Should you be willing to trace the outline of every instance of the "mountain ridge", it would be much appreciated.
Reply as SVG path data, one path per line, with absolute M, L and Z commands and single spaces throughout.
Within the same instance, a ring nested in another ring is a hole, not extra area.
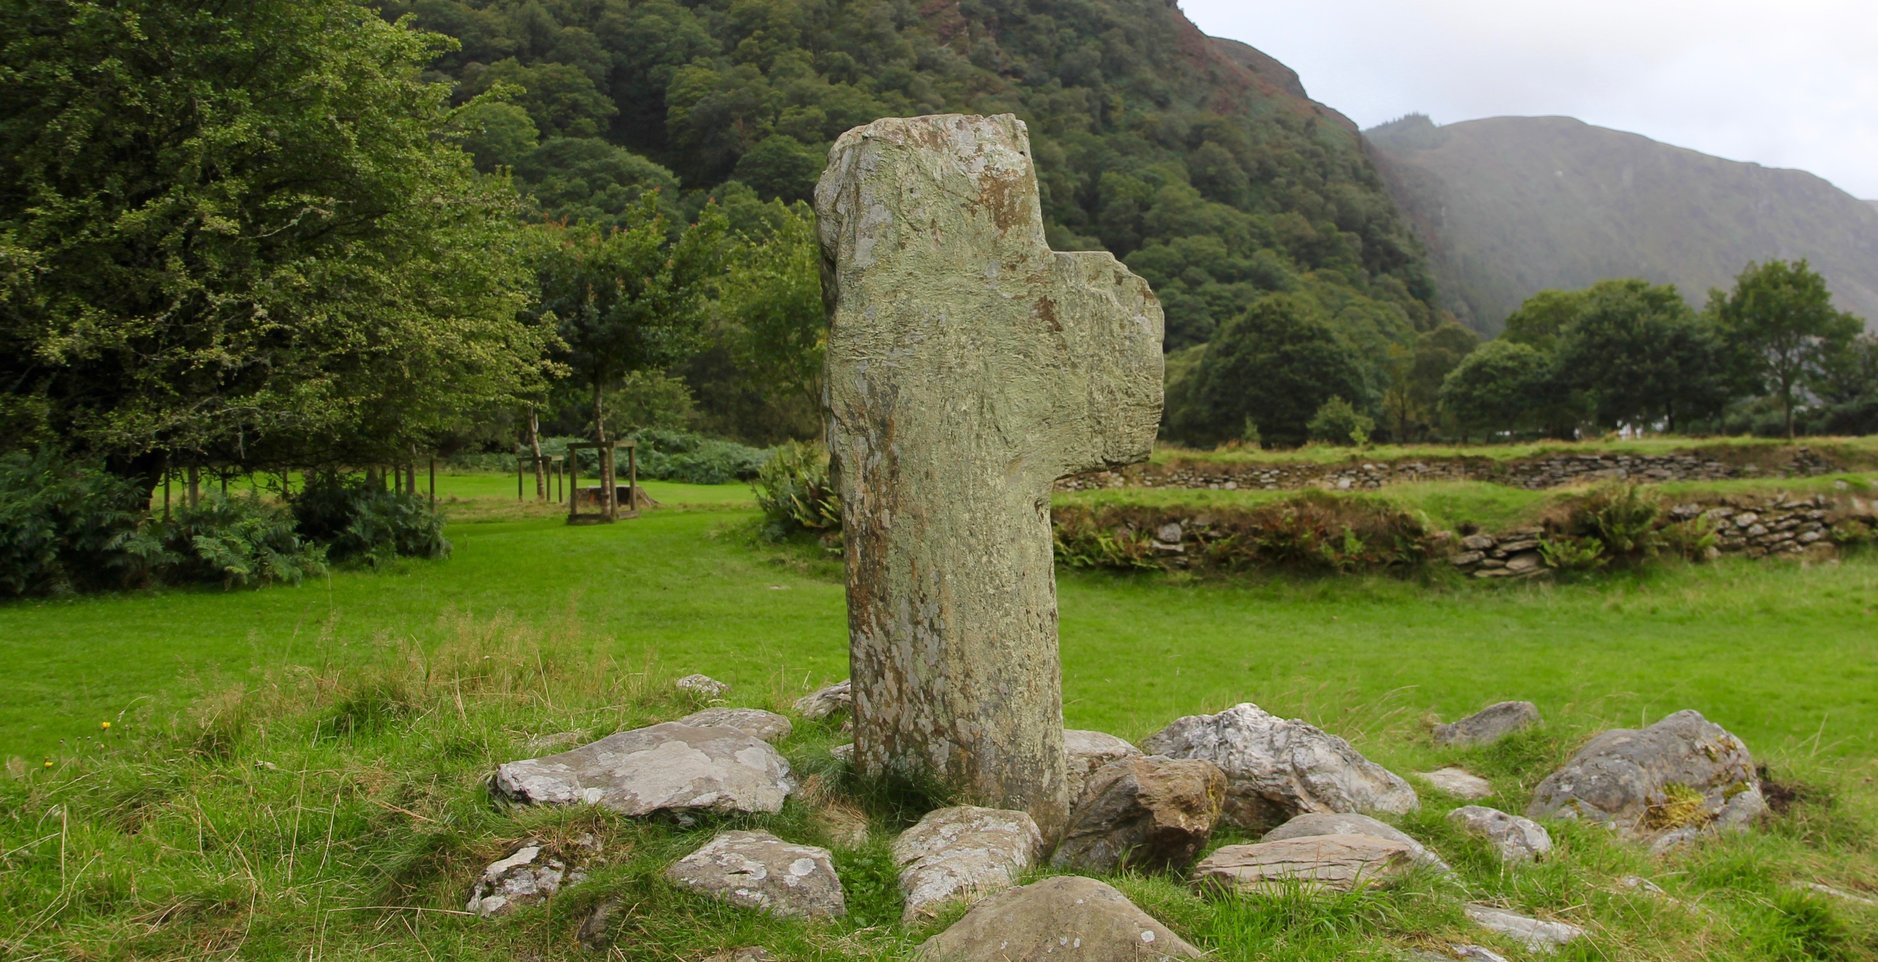
M 1827 279 L 1841 308 L 1878 320 L 1878 203 L 1857 199 L 1812 173 L 1732 161 L 1566 117 L 1496 117 L 1438 126 L 1425 116 L 1413 115 L 1364 132 L 1389 191 L 1424 243 L 1445 306 L 1475 328 L 1492 333 L 1525 298 L 1545 288 L 1581 288 L 1604 278 L 1633 276 L 1676 285 L 1699 307 L 1708 289 L 1726 287 L 1750 261 L 1806 258 Z

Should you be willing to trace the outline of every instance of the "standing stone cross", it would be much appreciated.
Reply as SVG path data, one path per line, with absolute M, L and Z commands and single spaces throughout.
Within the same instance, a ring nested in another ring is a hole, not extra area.
M 1063 823 L 1067 806 L 1050 507 L 1053 482 L 1072 473 L 1144 460 L 1150 452 L 1162 408 L 1162 310 L 1147 284 L 1106 253 L 1056 253 L 1046 243 L 1026 126 L 1014 118 L 949 115 L 880 120 L 848 132 L 837 143 L 815 194 L 831 317 L 826 370 L 829 439 L 843 504 L 855 725 L 854 763 L 861 773 L 940 783 L 970 803 L 1027 810 L 1047 834 Z

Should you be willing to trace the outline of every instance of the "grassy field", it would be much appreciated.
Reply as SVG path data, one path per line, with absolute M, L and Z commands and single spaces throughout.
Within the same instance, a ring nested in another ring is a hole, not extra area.
M 892 798 L 836 801 L 847 775 L 826 753 L 843 738 L 833 725 L 803 724 L 782 747 L 815 789 L 764 825 L 786 837 L 833 844 L 832 822 L 864 816 L 875 830 L 866 843 L 834 846 L 853 908 L 848 921 L 821 926 L 776 922 L 683 896 L 657 873 L 717 828 L 638 823 L 590 812 L 507 812 L 490 806 L 481 782 L 496 762 L 528 755 L 528 737 L 566 730 L 593 736 L 689 711 L 669 681 L 698 670 L 733 684 L 731 703 L 784 708 L 805 689 L 845 676 L 845 623 L 838 567 L 815 551 L 759 543 L 747 489 L 646 485 L 666 507 L 617 526 L 566 527 L 553 507 L 515 507 L 511 477 L 463 475 L 439 482 L 454 517 L 452 558 L 253 592 L 188 591 L 0 605 L 0 663 L 11 682 L 0 713 L 0 958 L 580 958 L 572 936 L 584 911 L 606 897 L 626 901 L 623 959 L 698 959 L 718 947 L 762 942 L 784 959 L 897 959 L 935 926 L 901 928 L 886 843 L 912 813 Z M 1424 791 L 1427 810 L 1403 822 L 1455 864 L 1460 876 L 1357 895 L 1205 900 L 1167 878 L 1121 878 L 1131 897 L 1224 959 L 1383 959 L 1400 947 L 1484 938 L 1459 918 L 1458 892 L 1590 926 L 1595 936 L 1560 959 L 1878 959 L 1878 917 L 1791 890 L 1796 880 L 1878 892 L 1878 560 L 1868 556 L 1833 564 L 1743 563 L 1671 567 L 1566 586 L 1494 586 L 1373 578 L 1208 581 L 1070 574 L 1060 580 L 1067 723 L 1139 739 L 1175 717 L 1248 701 L 1323 725 L 1398 772 L 1460 762 L 1494 779 L 1500 808 L 1521 809 L 1531 786 L 1592 732 L 1695 707 L 1741 736 L 1777 777 L 1812 792 L 1766 830 L 1659 862 L 1596 831 L 1555 825 L 1562 856 L 1530 870 L 1509 873 L 1440 819 L 1453 802 Z M 457 914 L 473 874 L 520 838 L 597 831 L 614 854 L 592 879 L 546 906 L 494 924 Z M 1423 734 L 1426 716 L 1454 717 L 1501 698 L 1534 699 L 1549 719 L 1544 731 L 1496 751 L 1438 751 Z M 1649 875 L 1683 901 L 1660 904 L 1614 885 L 1621 873 Z

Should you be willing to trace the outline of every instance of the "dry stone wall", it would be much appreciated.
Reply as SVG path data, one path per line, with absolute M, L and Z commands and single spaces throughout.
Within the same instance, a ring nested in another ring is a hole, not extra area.
M 1486 481 L 1537 490 L 1598 481 L 1628 481 L 1638 483 L 1722 480 L 1759 477 L 1813 477 L 1845 469 L 1831 457 L 1810 448 L 1796 448 L 1764 463 L 1738 461 L 1697 453 L 1646 455 L 1611 453 L 1562 453 L 1510 461 L 1478 457 L 1320 464 L 1303 463 L 1174 461 L 1084 474 L 1058 482 L 1060 490 L 1094 490 L 1129 487 L 1151 487 L 1227 490 L 1277 490 L 1315 488 L 1334 490 L 1376 490 L 1392 484 L 1433 481 Z

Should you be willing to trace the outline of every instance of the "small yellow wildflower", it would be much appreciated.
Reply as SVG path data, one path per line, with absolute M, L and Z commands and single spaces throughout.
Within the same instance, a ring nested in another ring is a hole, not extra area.
M 48 769 L 54 767 L 54 763 L 51 759 L 44 760 L 44 767 Z
M 106 730 L 111 729 L 111 724 L 108 720 L 101 723 L 101 729 Z

